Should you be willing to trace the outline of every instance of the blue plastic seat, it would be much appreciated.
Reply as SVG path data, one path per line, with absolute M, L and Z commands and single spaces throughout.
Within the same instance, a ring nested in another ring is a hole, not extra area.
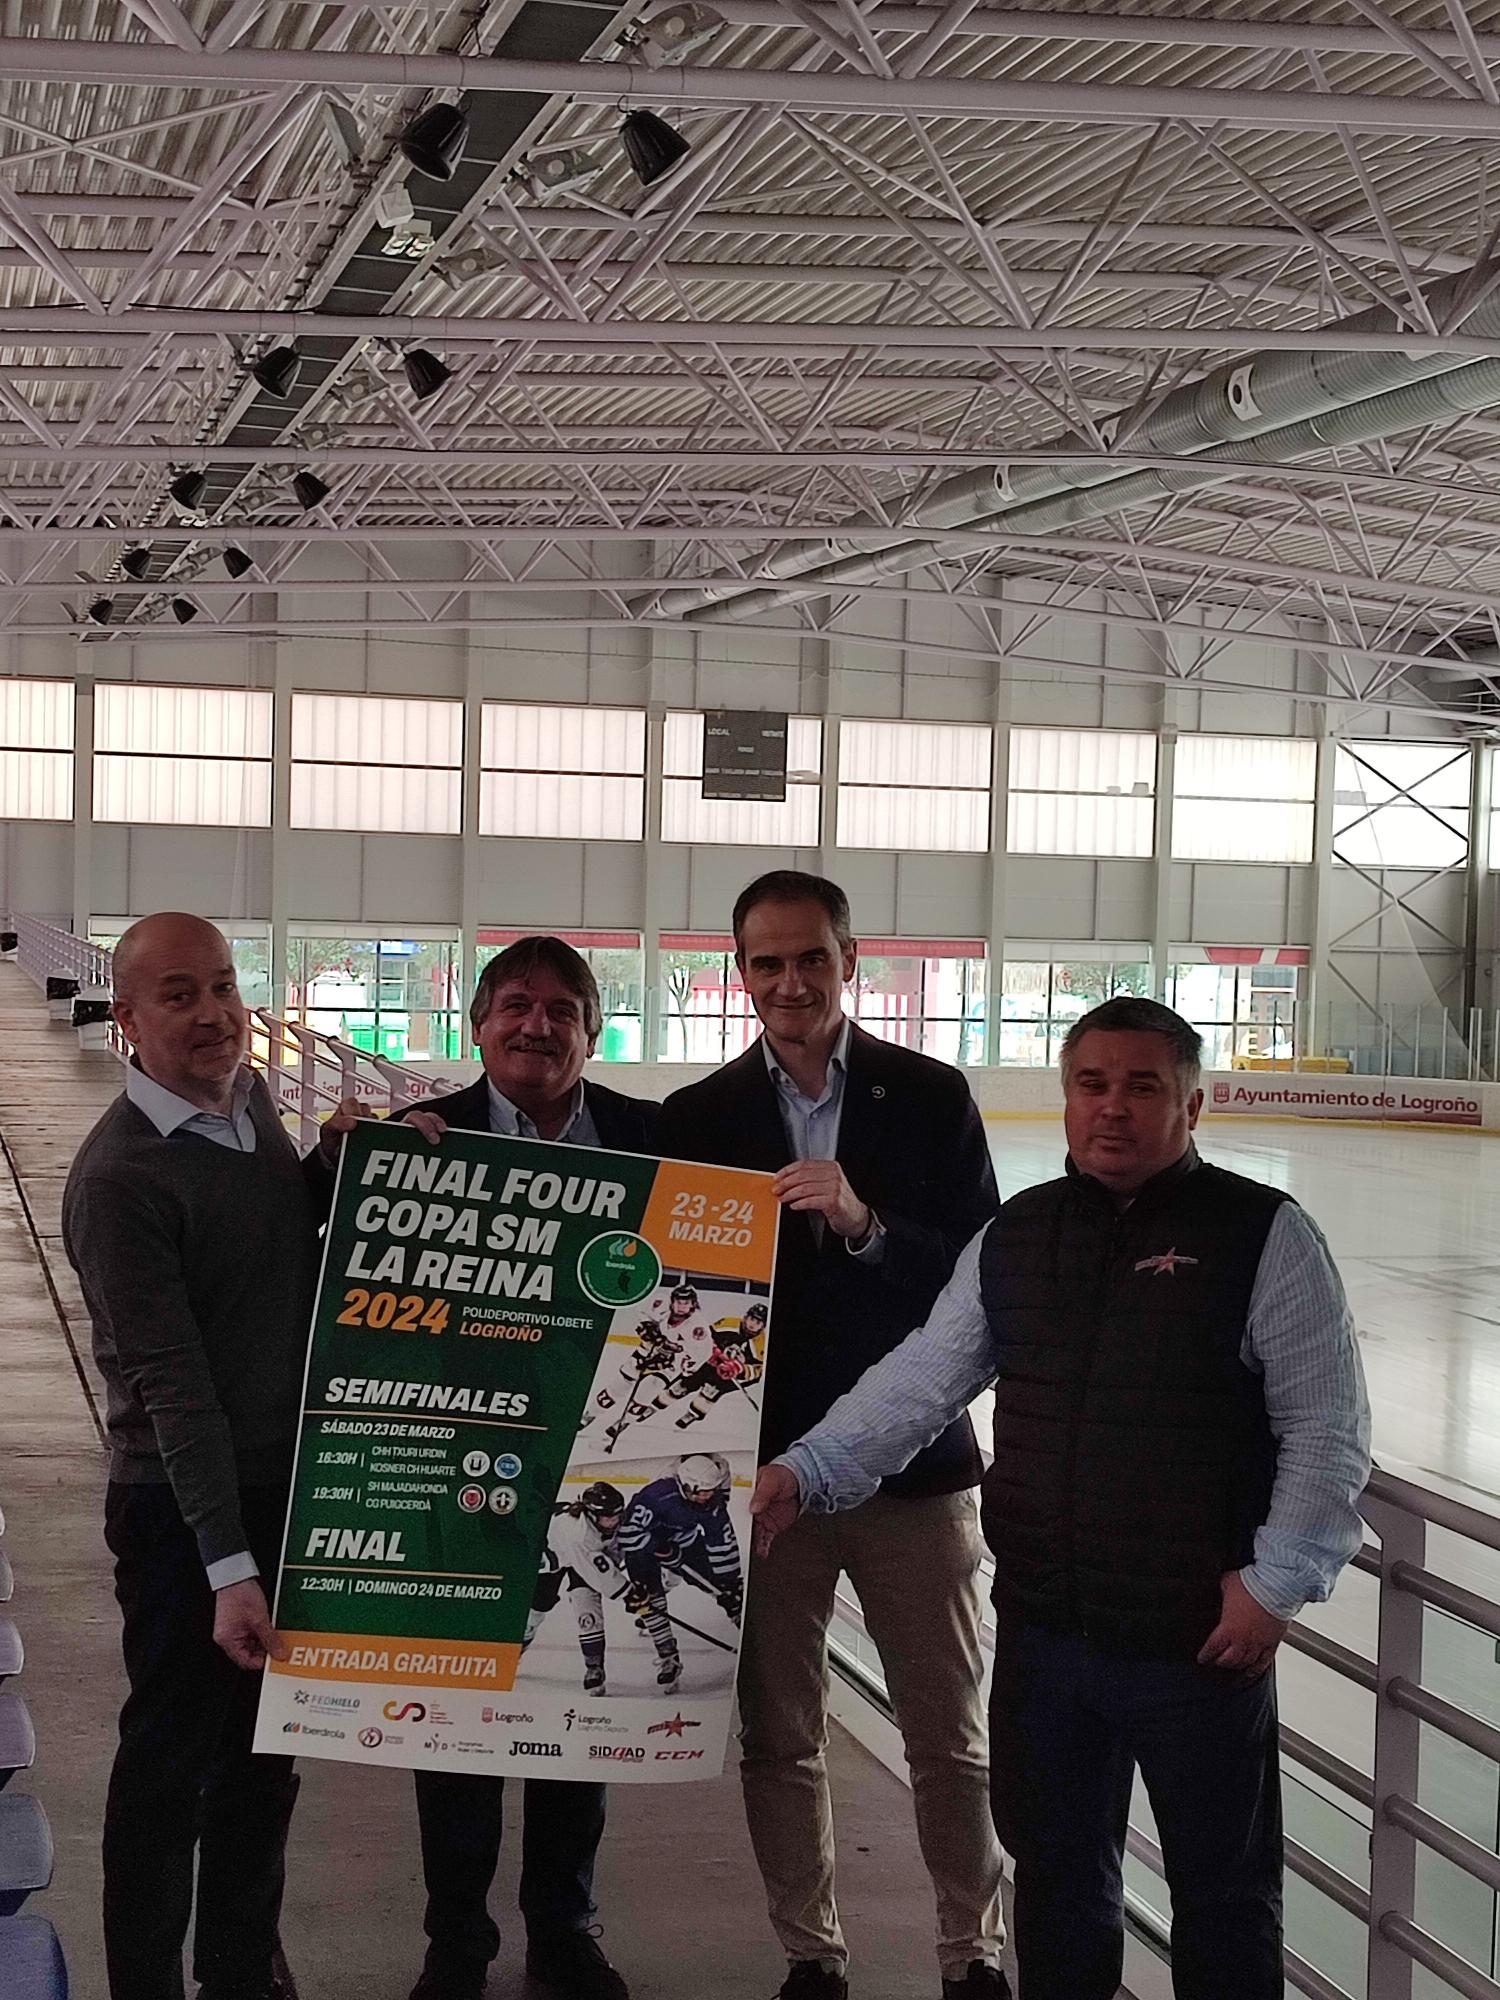
M 35 1914 L 0 1918 L 0 2000 L 68 2000 L 69 1984 L 65 1959 L 51 1921 Z
M 29 1769 L 34 1761 L 36 1744 L 34 1728 L 25 1702 L 19 1695 L 0 1693 L 0 1792 L 17 1772 Z
M 9 1617 L 0 1614 L 0 1683 L 20 1672 L 24 1663 L 24 1648 L 18 1629 Z
M 0 1794 L 0 1917 L 14 1916 L 33 1892 L 46 1888 L 51 1881 L 54 1856 L 52 1836 L 47 1817 L 39 1801 L 30 1794 Z
M 11 1600 L 14 1587 L 14 1577 L 12 1567 L 7 1556 L 0 1551 L 0 1605 Z

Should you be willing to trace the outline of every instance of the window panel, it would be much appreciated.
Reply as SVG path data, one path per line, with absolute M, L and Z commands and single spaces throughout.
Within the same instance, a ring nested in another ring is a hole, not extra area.
M 74 743 L 74 690 L 72 682 L 0 678 L 0 746 L 7 749 L 71 751 Z
M 1316 746 L 1311 740 L 1183 735 L 1177 740 L 1173 842 L 1174 858 L 1303 864 L 1311 860 Z
M 73 757 L 69 753 L 0 749 L 0 819 L 69 820 L 73 814 Z
M 837 841 L 840 846 L 936 851 L 984 852 L 989 838 L 991 731 L 985 726 L 845 721 L 841 727 Z
M 8 819 L 69 820 L 73 814 L 74 687 L 71 682 L 0 678 L 0 817 Z
M 93 812 L 98 821 L 187 826 L 266 826 L 270 825 L 273 698 L 268 691 L 222 688 L 195 688 L 112 683 L 96 688 L 94 717 Z
M 1011 852 L 1023 854 L 1090 854 L 1110 856 L 1149 856 L 1153 850 L 1154 822 L 1155 739 L 1148 733 L 1018 728 L 1010 736 L 1008 844 Z
M 489 836 L 639 841 L 644 831 L 645 716 L 641 711 L 512 704 L 484 704 L 481 728 L 480 832 Z
M 966 947 L 944 946 L 924 941 L 880 940 L 876 949 L 861 948 L 856 971 L 853 1013 L 860 1025 L 879 1038 L 920 1051 L 950 1063 L 983 1063 L 985 1055 L 986 986 L 984 946 L 975 940 Z
M 1143 962 L 1082 957 L 1044 962 L 1005 959 L 998 1056 L 1001 1065 L 1033 1068 L 1056 1066 L 1066 1034 L 1079 1018 L 1115 995 L 1149 996 L 1151 985 L 1149 966 Z M 1091 947 L 1080 944 L 1079 953 L 1087 953 Z
M 94 722 L 96 750 L 137 755 L 170 755 L 269 760 L 272 752 L 273 696 L 267 691 L 100 683 L 96 688 Z
M 781 847 L 812 847 L 818 844 L 822 725 L 817 718 L 791 717 L 788 722 L 788 781 L 785 801 L 708 800 L 702 797 L 703 713 L 669 713 L 665 719 L 662 836 L 665 841 Z
M 269 762 L 255 764 L 242 759 L 190 758 L 99 753 L 94 759 L 94 812 L 96 820 L 141 824 L 264 827 L 270 823 L 271 769 Z
M 356 765 L 342 766 L 292 765 L 290 825 L 303 829 L 453 834 L 459 830 L 460 776 L 457 771 L 408 770 Z
M 426 699 L 341 695 L 301 694 L 293 695 L 292 759 L 347 764 L 417 765 L 458 768 L 462 759 L 462 706 L 456 702 Z
M 301 829 L 452 834 L 460 831 L 463 728 L 461 703 L 413 698 L 300 694 L 293 697 L 290 825 Z
M 1462 864 L 1468 852 L 1469 822 L 1470 750 L 1453 742 L 1397 743 L 1383 741 L 1349 743 L 1336 751 L 1333 849 L 1335 862 L 1367 868 L 1400 867 L 1441 869 Z

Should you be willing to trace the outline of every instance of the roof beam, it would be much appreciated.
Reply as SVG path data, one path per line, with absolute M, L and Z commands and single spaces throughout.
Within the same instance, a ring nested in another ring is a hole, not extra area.
M 686 66 L 651 71 L 648 94 L 655 105 L 722 110 L 782 106 L 805 112 L 858 113 L 892 118 L 978 116 L 1033 122 L 1157 123 L 1165 118 L 1211 126 L 1326 132 L 1329 127 L 1494 143 L 1497 135 L 1493 108 L 1482 100 L 1371 94 L 1051 83 L 1022 74 L 994 79 L 938 77 L 890 78 L 855 71 L 807 72 Z M 179 50 L 162 44 L 0 37 L 0 73 L 15 81 L 40 80 L 108 86 L 143 84 L 191 88 L 284 85 L 511 92 L 610 104 L 633 87 L 631 71 L 608 62 L 538 62 L 441 54 L 277 49 Z
M 131 307 L 109 316 L 50 307 L 0 307 L 0 343 L 117 349 L 138 338 L 158 342 L 170 335 L 246 341 L 268 334 L 286 337 L 439 341 L 458 349 L 489 348 L 500 342 L 524 341 L 551 351 L 673 347 L 705 343 L 777 354 L 857 348 L 929 356 L 935 351 L 1075 352 L 1078 348 L 1240 354 L 1268 350 L 1459 355 L 1485 359 L 1500 354 L 1500 339 L 1463 333 L 1349 330 L 1335 324 L 1306 329 L 1225 326 L 1189 327 L 1057 323 L 1037 330 L 1008 324 L 911 324 L 753 320 L 614 320 L 588 323 L 558 318 L 411 313 L 373 314 Z

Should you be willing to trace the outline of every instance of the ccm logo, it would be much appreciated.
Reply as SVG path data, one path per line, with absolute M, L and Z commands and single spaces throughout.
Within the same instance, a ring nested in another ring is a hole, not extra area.
M 658 1749 L 655 1753 L 655 1760 L 660 1761 L 689 1761 L 701 1759 L 704 1754 L 702 1749 Z

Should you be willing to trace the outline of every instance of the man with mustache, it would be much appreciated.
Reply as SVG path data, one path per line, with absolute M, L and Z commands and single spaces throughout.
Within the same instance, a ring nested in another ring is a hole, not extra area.
M 593 973 L 580 954 L 557 936 L 534 935 L 510 943 L 484 968 L 469 1011 L 485 1074 L 467 1089 L 422 1106 L 423 1129 L 451 1127 L 622 1151 L 654 1153 L 658 1106 L 582 1078 L 602 1026 L 602 1006 Z M 418 1771 L 415 1780 L 427 1901 L 428 1954 L 410 2000 L 478 2000 L 501 1938 L 487 1907 L 502 1838 L 504 1779 L 493 1775 Z M 596 1783 L 527 1779 L 520 1903 L 527 1934 L 526 1966 L 530 1977 L 558 2000 L 628 2000 L 627 1986 L 591 1935 L 593 1865 L 605 1822 L 606 1786 Z
M 318 1147 L 300 1164 L 263 1079 L 245 1067 L 248 1024 L 228 943 L 213 926 L 190 914 L 160 913 L 131 926 L 114 952 L 114 1016 L 134 1049 L 122 1092 L 79 1149 L 64 1195 L 63 1235 L 91 1317 L 96 1358 L 107 1389 L 111 1460 L 104 1532 L 114 1559 L 129 1688 L 106 1804 L 103 1845 L 105 1946 L 111 2000 L 182 2000 L 182 1952 L 197 1883 L 194 1966 L 202 2000 L 280 2000 L 286 1991 L 274 1972 L 286 1837 L 297 1786 L 290 1759 L 250 1753 L 261 1674 L 268 1652 L 281 1656 L 261 1579 L 275 1574 L 285 1513 L 317 1268 L 317 1233 L 326 1210 L 338 1148 L 360 1109 L 350 1100 L 326 1124 Z

